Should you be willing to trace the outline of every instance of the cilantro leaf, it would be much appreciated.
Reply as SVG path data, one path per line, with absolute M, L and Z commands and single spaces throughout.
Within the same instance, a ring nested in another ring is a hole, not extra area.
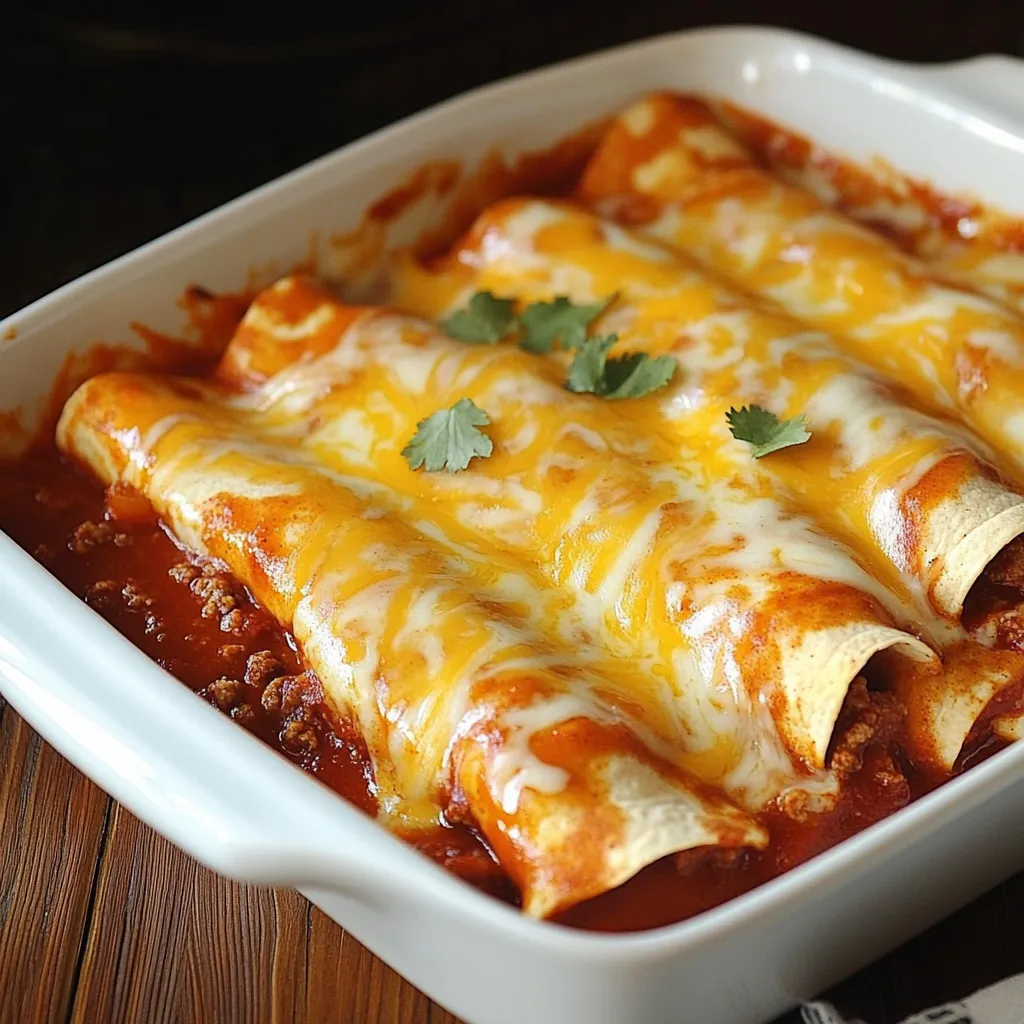
M 608 352 L 618 339 L 615 334 L 585 340 L 574 356 L 566 383 L 567 390 L 579 393 L 591 393 L 607 399 L 625 399 L 642 397 L 667 385 L 676 373 L 677 361 L 669 355 L 654 357 L 640 351 L 609 359 Z
M 781 420 L 773 413 L 757 405 L 738 409 L 730 408 L 726 417 L 732 437 L 751 444 L 753 457 L 758 458 L 787 447 L 804 443 L 812 437 L 803 415 Z
M 604 378 L 608 351 L 618 339 L 618 335 L 613 334 L 605 336 L 587 339 L 577 350 L 569 369 L 566 387 L 571 392 L 601 394 L 604 384 Z
M 516 323 L 516 317 L 513 311 L 514 300 L 499 298 L 488 291 L 479 291 L 471 297 L 467 307 L 455 312 L 441 322 L 442 329 L 451 337 L 464 343 L 493 345 L 500 341 Z
M 586 329 L 607 307 L 614 297 L 596 304 L 575 304 L 566 296 L 558 296 L 551 302 L 535 302 L 527 306 L 519 318 L 523 332 L 519 345 L 527 351 L 540 354 L 549 353 L 558 346 L 567 351 L 580 348 L 586 339 Z
M 609 359 L 605 367 L 606 397 L 616 399 L 639 398 L 668 385 L 674 377 L 678 364 L 676 359 L 669 355 L 652 357 L 641 351 L 620 357 Z
M 464 470 L 473 457 L 489 457 L 493 452 L 492 440 L 478 428 L 490 424 L 489 416 L 470 399 L 462 398 L 450 409 L 438 411 L 418 423 L 415 434 L 401 453 L 413 471 L 423 466 L 428 473 L 446 469 L 450 472 Z

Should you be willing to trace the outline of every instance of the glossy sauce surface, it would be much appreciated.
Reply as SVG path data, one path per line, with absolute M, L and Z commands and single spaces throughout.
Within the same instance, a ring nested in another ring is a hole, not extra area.
M 4 495 L 0 528 L 152 659 L 204 699 L 370 816 L 376 813 L 375 785 L 365 747 L 348 722 L 331 713 L 316 677 L 304 670 L 293 640 L 229 575 L 188 559 L 136 495 L 104 491 L 94 480 L 51 448 L 41 448 L 13 464 L 0 465 L 0 490 Z M 416 845 L 434 859 L 485 890 L 514 902 L 515 894 L 487 850 L 468 829 L 454 827 L 415 837 Z
M 191 561 L 154 517 L 147 504 L 131 493 L 107 492 L 48 443 L 37 447 L 16 463 L 0 464 L 0 528 L 152 659 L 256 736 L 368 814 L 376 813 L 375 783 L 366 749 L 350 723 L 337 719 L 326 703 L 318 679 L 304 667 L 293 639 L 239 584 L 214 566 Z M 676 922 L 745 892 L 887 816 L 941 780 L 922 777 L 892 754 L 885 736 L 864 748 L 844 782 L 842 799 L 835 811 L 798 821 L 772 809 L 760 816 L 771 835 L 770 847 L 763 852 L 724 853 L 705 859 L 679 855 L 656 862 L 620 888 L 580 905 L 559 918 L 568 925 L 599 930 L 635 930 Z M 432 832 L 409 837 L 424 853 L 483 890 L 515 905 L 519 894 L 472 827 L 444 823 Z M 197 290 L 215 334 L 210 350 L 226 340 L 245 307 L 238 295 L 222 303 Z M 962 768 L 1000 748 L 1000 742 L 979 733 Z M 394 213 L 386 203 L 374 207 L 369 216 L 386 218 Z
M 375 786 L 364 746 L 349 725 L 332 714 L 314 677 L 305 673 L 291 637 L 228 576 L 189 560 L 135 495 L 107 491 L 51 448 L 37 448 L 19 462 L 0 466 L 0 528 L 145 653 L 207 701 L 368 814 L 376 813 Z M 929 788 L 924 779 L 907 780 L 877 771 L 883 752 L 869 747 L 864 770 L 847 780 L 841 806 L 832 814 L 813 816 L 803 826 L 775 812 L 762 816 L 773 837 L 768 851 L 690 866 L 686 855 L 657 862 L 620 888 L 562 915 L 564 923 L 597 930 L 636 930 L 683 919 L 757 886 L 905 805 L 913 790 Z M 477 834 L 469 826 L 451 825 L 409 838 L 423 852 L 475 886 L 515 905 L 519 896 Z

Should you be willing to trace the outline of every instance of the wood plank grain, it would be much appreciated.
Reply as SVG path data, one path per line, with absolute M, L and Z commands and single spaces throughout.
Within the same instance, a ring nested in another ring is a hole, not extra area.
M 196 866 L 164 842 L 153 843 L 142 825 L 118 805 L 114 809 L 96 888 L 92 926 L 87 937 L 72 1020 L 83 1022 L 145 1020 L 155 1023 L 174 1020 L 184 959 L 184 946 Z
M 77 1021 L 272 1022 L 276 1024 L 337 1020 L 353 1024 L 458 1024 L 458 1020 L 414 989 L 295 892 L 240 885 L 208 872 L 115 805 L 98 876 L 91 917 L 88 910 L 94 862 L 103 846 L 103 811 L 107 799 L 49 748 L 0 701 L 0 762 L 7 767 L 0 789 L 0 991 L 12 1020 L 63 1021 L 73 988 L 82 927 L 90 924 L 72 1018 Z M 1024 876 L 1019 876 L 825 995 L 846 1011 L 878 1024 L 888 1024 L 939 1000 L 958 997 L 1024 967 L 1024 949 L 1012 925 L 1024 900 Z M 935 963 L 956 963 L 959 970 L 935 973 Z M 779 1020 L 798 1024 L 795 1012 Z
M 77 1023 L 136 1021 L 200 1024 L 210 1021 L 230 1021 L 234 1024 L 297 1024 L 333 1020 L 362 1024 L 460 1024 L 457 1020 L 409 985 L 294 891 L 238 884 L 208 871 L 116 805 L 97 883 L 92 927 L 88 936 L 72 1018 Z
M 198 1024 L 211 1020 L 287 1024 L 306 1021 L 305 997 L 308 956 L 308 901 L 293 891 L 243 885 L 220 877 L 197 865 L 190 918 L 191 926 L 187 942 L 188 995 L 181 1021 Z
M 0 959 L 0 982 L 5 1020 L 63 1023 L 70 1004 L 99 852 L 102 848 L 109 798 L 42 741 L 13 710 L 0 704 Z
M 431 1001 L 366 949 L 317 908 L 309 905 L 308 928 L 308 957 L 306 963 L 306 998 L 303 1016 L 295 1019 L 313 1022 L 334 1020 L 365 1024 L 461 1024 L 449 1012 Z

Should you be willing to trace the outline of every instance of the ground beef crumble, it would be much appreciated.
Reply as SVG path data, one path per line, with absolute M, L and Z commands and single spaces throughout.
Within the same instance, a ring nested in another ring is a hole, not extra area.
M 1005 546 L 991 561 L 985 571 L 986 578 L 991 582 L 1024 592 L 1024 537 L 1018 537 Z
M 223 615 L 220 620 L 220 628 L 222 632 L 240 635 L 245 631 L 246 623 L 246 617 L 239 609 L 235 609 Z
M 309 757 L 317 752 L 321 743 L 318 710 L 324 695 L 319 680 L 309 671 L 287 676 L 281 661 L 269 651 L 258 651 L 249 656 L 242 678 L 220 677 L 204 689 L 205 697 L 241 724 L 252 723 L 256 714 L 251 701 L 256 695 L 261 708 L 279 722 L 279 741 L 285 749 L 296 756 Z
M 122 588 L 122 595 L 128 608 L 132 610 L 140 610 L 150 607 L 153 603 L 152 599 L 144 592 L 143 592 L 133 580 L 128 580 Z
M 704 868 L 709 867 L 727 870 L 736 868 L 746 860 L 747 852 L 744 848 L 710 847 L 702 847 L 678 852 L 673 855 L 673 864 L 678 874 L 685 877 L 691 875 Z
M 863 677 L 858 677 L 851 685 L 835 727 L 829 753 L 829 766 L 842 780 L 862 769 L 866 750 L 869 744 L 882 748 L 888 748 L 894 744 L 902 728 L 905 712 L 900 700 L 892 693 L 871 691 Z
M 88 520 L 79 525 L 74 532 L 70 542 L 71 549 L 77 554 L 82 555 L 86 554 L 94 548 L 107 543 L 113 543 L 119 547 L 129 546 L 132 542 L 131 536 L 117 529 L 112 523 L 104 521 L 99 522 Z
M 903 770 L 891 754 L 904 722 L 905 708 L 894 694 L 870 690 L 865 679 L 859 676 L 852 683 L 834 729 L 826 763 L 841 784 L 852 777 L 869 770 L 873 786 L 882 789 L 906 788 L 907 782 Z M 834 798 L 795 790 L 784 794 L 778 799 L 778 808 L 787 817 L 797 822 L 806 821 L 811 815 L 829 810 Z M 865 768 L 868 751 L 873 751 L 869 768 Z
M 251 706 L 247 704 L 241 704 L 231 709 L 230 714 L 231 718 L 244 726 L 251 725 L 257 716 Z
M 247 619 L 242 609 L 246 600 L 245 592 L 237 582 L 210 563 L 199 565 L 183 562 L 168 569 L 169 575 L 178 582 L 187 584 L 191 592 L 202 601 L 201 615 L 205 618 L 220 618 L 220 630 L 226 633 L 241 634 L 246 629 Z
M 244 684 L 238 680 L 221 677 L 216 680 L 206 688 L 207 694 L 222 711 L 228 711 L 235 706 L 242 696 Z
M 281 732 L 281 738 L 282 744 L 295 753 L 311 753 L 319 747 L 319 739 L 313 714 L 308 709 L 304 709 L 300 717 L 293 717 L 287 720 Z
M 285 672 L 278 658 L 268 651 L 261 651 L 253 653 L 248 659 L 244 677 L 246 684 L 264 690 L 270 682 Z
M 237 705 L 250 693 L 254 690 L 260 695 L 260 701 L 266 710 L 280 710 L 281 703 L 278 696 L 268 706 L 267 691 L 273 689 L 274 695 L 279 695 L 281 680 L 284 670 L 280 660 L 269 651 L 256 651 L 248 657 L 242 678 L 220 677 L 206 687 L 206 693 L 221 710 L 229 710 Z M 245 649 L 239 645 L 229 645 L 233 648 Z
M 993 631 L 997 646 L 1009 648 L 1020 651 L 1024 650 L 1024 608 L 1014 606 L 994 612 L 987 617 L 986 626 Z
M 184 583 L 188 583 L 202 575 L 202 571 L 198 567 L 186 562 L 171 567 L 168 571 L 168 575 L 177 582 Z
M 262 705 L 266 711 L 281 714 L 282 723 L 280 738 L 282 745 L 295 754 L 312 754 L 320 745 L 315 708 L 322 702 L 323 692 L 318 679 L 310 672 L 306 671 L 297 675 L 275 677 L 263 690 Z
M 108 579 L 98 581 L 90 585 L 86 592 L 86 601 L 92 607 L 98 610 L 111 607 L 115 602 L 119 601 L 122 588 L 122 584 L 117 581 Z

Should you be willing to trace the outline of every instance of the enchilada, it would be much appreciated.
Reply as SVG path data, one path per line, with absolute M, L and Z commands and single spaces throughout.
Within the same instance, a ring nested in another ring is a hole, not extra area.
M 1005 687 L 1019 687 L 1020 667 L 1016 652 L 985 653 L 955 625 L 967 595 L 999 552 L 1019 558 L 1011 543 L 1024 529 L 1024 500 L 988 460 L 996 456 L 965 429 L 918 411 L 897 388 L 840 350 L 831 339 L 724 285 L 692 262 L 569 204 L 512 199 L 485 212 L 451 254 L 426 266 L 406 259 L 394 276 L 397 303 L 441 317 L 482 289 L 527 302 L 550 301 L 557 293 L 580 305 L 592 305 L 615 291 L 616 298 L 597 323 L 597 330 L 613 332 L 624 352 L 671 356 L 679 361 L 679 383 L 646 399 L 658 412 L 650 427 L 676 447 L 667 457 L 676 465 L 702 460 L 718 477 L 742 472 L 777 497 L 810 514 L 849 544 L 896 595 L 894 611 L 947 652 L 941 682 L 944 699 L 976 709 L 974 714 L 934 716 L 935 696 L 918 701 L 920 669 L 899 685 L 909 703 L 911 745 L 917 759 L 950 769 L 985 704 Z M 751 459 L 730 435 L 728 414 L 733 405 L 765 405 L 782 418 L 805 417 L 810 439 L 764 459 Z
M 712 107 L 723 123 L 757 160 L 784 181 L 812 193 L 823 203 L 896 242 L 902 249 L 922 259 L 938 276 L 983 293 L 1020 312 L 1024 312 L 1024 257 L 1020 222 L 992 208 L 975 196 L 952 196 L 937 192 L 929 182 L 909 178 L 881 159 L 875 159 L 869 168 L 861 167 L 828 151 L 777 123 L 727 102 L 715 102 Z
M 906 387 L 925 406 L 957 415 L 1002 452 L 1019 477 L 1024 465 L 1024 422 L 1015 398 L 1024 384 L 1024 324 L 1016 312 L 975 291 L 946 282 L 927 265 L 904 254 L 893 242 L 832 211 L 811 194 L 766 173 L 719 122 L 709 104 L 688 98 L 656 94 L 628 110 L 609 131 L 580 181 L 580 198 L 643 226 L 646 232 L 688 252 L 744 288 L 771 299 L 806 323 L 832 332 L 848 351 Z
M 515 593 L 494 584 L 510 571 L 490 556 L 474 558 L 464 545 L 448 555 L 445 544 L 416 530 L 399 501 L 335 463 L 330 469 L 275 435 L 263 414 L 241 415 L 212 389 L 130 375 L 93 377 L 69 402 L 57 434 L 63 447 L 85 461 L 109 484 L 131 485 L 145 495 L 188 550 L 223 562 L 277 619 L 288 626 L 338 714 L 354 721 L 371 754 L 381 817 L 403 831 L 437 825 L 440 816 L 472 815 L 522 889 L 526 911 L 546 915 L 613 887 L 661 855 L 706 847 L 764 846 L 766 836 L 761 826 L 661 757 L 663 727 L 641 694 L 602 677 L 567 623 L 564 645 L 528 626 L 527 618 L 559 616 L 559 594 L 543 594 L 517 566 Z
M 56 435 L 62 452 L 108 487 L 106 516 L 70 541 L 78 572 L 109 572 L 84 587 L 90 602 L 150 644 L 167 635 L 158 607 L 124 572 L 147 573 L 131 530 L 184 549 L 168 572 L 230 638 L 215 654 L 234 668 L 211 680 L 198 667 L 210 651 L 179 654 L 205 697 L 290 751 L 391 828 L 496 893 L 507 878 L 527 913 L 599 926 L 600 907 L 656 886 L 664 901 L 643 900 L 631 927 L 685 916 L 773 875 L 882 816 L 1021 731 L 1024 504 L 1012 450 L 974 417 L 869 357 L 834 327 L 734 287 L 689 257 L 676 239 L 650 240 L 613 220 L 654 228 L 664 209 L 640 190 L 594 189 L 590 174 L 570 201 L 510 199 L 484 211 L 468 234 L 445 251 L 398 257 L 385 306 L 355 305 L 313 279 L 291 275 L 254 297 L 215 371 L 206 375 L 112 374 L 92 378 L 68 401 Z M 741 170 L 748 156 L 733 138 L 704 133 L 697 178 L 716 160 Z M 5 515 L 26 539 L 39 535 L 26 510 L 45 488 Z M 69 556 L 42 542 L 36 555 L 64 573 Z M 590 171 L 610 152 L 613 128 Z

